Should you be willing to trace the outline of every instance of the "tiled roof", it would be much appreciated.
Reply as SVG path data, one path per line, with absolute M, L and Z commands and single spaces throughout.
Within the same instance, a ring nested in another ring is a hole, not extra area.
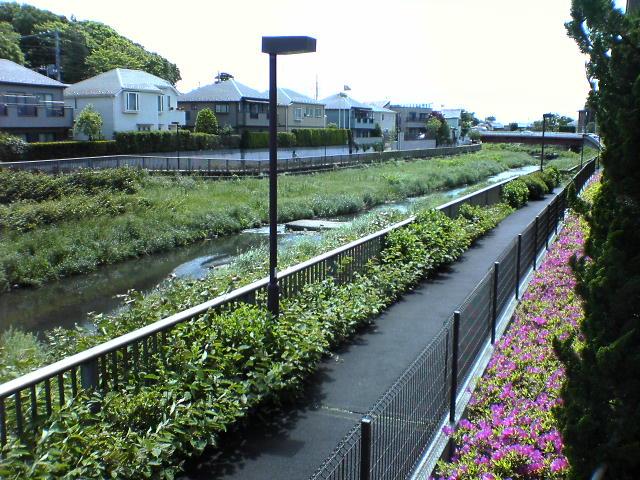
M 325 104 L 325 109 L 330 110 L 344 110 L 354 108 L 364 109 L 368 110 L 372 110 L 372 106 L 359 102 L 349 97 L 343 93 L 339 93 L 321 100 L 321 102 Z
M 125 69 L 115 69 L 95 76 L 72 85 L 64 93 L 65 97 L 104 96 L 114 96 L 119 92 L 123 90 L 132 90 L 159 93 L 168 88 L 173 90 L 178 93 L 170 82 L 149 73 L 137 70 Z
M 260 92 L 238 82 L 233 79 L 230 79 L 225 81 L 208 85 L 189 92 L 180 96 L 180 101 L 205 101 L 209 102 L 213 101 L 224 102 L 239 102 L 242 98 L 246 98 L 268 100 L 268 95 Z
M 0 59 L 0 82 L 5 83 L 53 87 L 65 88 L 67 85 L 15 63 L 7 59 Z

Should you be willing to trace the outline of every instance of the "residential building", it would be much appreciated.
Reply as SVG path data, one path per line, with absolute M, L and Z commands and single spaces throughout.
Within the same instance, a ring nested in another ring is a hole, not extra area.
M 179 93 L 171 83 L 163 79 L 143 71 L 117 68 L 69 86 L 64 93 L 65 103 L 73 109 L 76 118 L 89 104 L 93 105 L 95 111 L 101 114 L 103 121 L 102 136 L 106 139 L 112 139 L 115 132 L 126 131 L 174 130 L 185 123 L 185 112 L 178 110 L 178 99 Z
M 462 109 L 442 109 L 441 113 L 449 126 L 451 131 L 451 138 L 457 143 L 463 140 L 461 137 Z
M 277 103 L 278 131 L 290 132 L 294 129 L 313 128 L 325 128 L 326 122 L 325 104 L 309 97 L 286 88 L 277 88 Z M 268 97 L 269 93 L 268 91 L 264 94 Z
M 178 104 L 186 113 L 186 126 L 194 126 L 199 110 L 209 109 L 215 113 L 219 127 L 228 125 L 240 133 L 245 130 L 252 131 L 266 131 L 268 127 L 268 94 L 260 92 L 238 82 L 230 76 L 226 79 L 194 90 L 181 96 Z
M 321 100 L 325 105 L 326 114 L 328 123 L 335 123 L 340 128 L 350 129 L 354 138 L 371 137 L 375 127 L 373 107 L 350 98 L 344 91 Z
M 396 119 L 397 113 L 389 108 L 390 102 L 386 101 L 379 101 L 367 103 L 373 108 L 374 124 L 379 124 L 382 130 L 383 134 L 388 135 L 396 129 Z
M 6 59 L 0 59 L 0 130 L 22 138 L 29 142 L 40 142 L 61 140 L 69 138 L 69 131 L 73 124 L 73 112 L 64 106 L 63 92 L 67 85 L 26 68 Z
M 405 104 L 401 105 L 389 105 L 388 108 L 396 112 L 396 116 L 397 131 L 403 134 L 405 140 L 413 140 L 417 139 L 426 132 L 426 122 L 429 118 L 429 114 L 433 111 L 431 104 Z

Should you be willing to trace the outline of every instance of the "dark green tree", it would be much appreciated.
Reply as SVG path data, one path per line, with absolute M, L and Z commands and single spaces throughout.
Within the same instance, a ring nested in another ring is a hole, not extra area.
M 382 137 L 383 135 L 383 133 L 380 124 L 376 123 L 374 128 L 372 132 L 372 137 Z
M 206 108 L 199 111 L 196 120 L 195 124 L 194 131 L 199 133 L 216 134 L 218 133 L 218 122 L 216 117 L 212 110 Z
M 0 22 L 0 58 L 2 58 L 10 60 L 21 65 L 26 61 L 20 47 L 20 35 L 15 31 L 10 23 L 6 22 Z
M 74 134 L 84 134 L 90 141 L 94 140 L 98 140 L 102 138 L 102 133 L 103 119 L 101 114 L 95 111 L 93 105 L 89 104 L 84 108 L 75 121 L 74 128 Z
M 612 0 L 572 0 L 571 19 L 567 26 L 568 34 L 576 40 L 582 52 L 589 56 L 587 74 L 592 86 L 588 103 L 594 108 L 606 146 L 601 156 L 604 169 L 601 189 L 587 218 L 591 228 L 584 252 L 592 261 L 580 260 L 574 261 L 579 283 L 578 291 L 585 301 L 585 318 L 581 327 L 583 339 L 555 343 L 566 368 L 567 376 L 563 391 L 564 406 L 558 413 L 565 444 L 565 452 L 573 468 L 572 479 L 587 479 L 597 467 L 605 466 L 607 479 L 626 480 L 636 479 L 640 470 L 640 331 L 640 166 L 638 154 L 640 146 L 640 19 L 637 14 L 626 16 L 615 8 Z

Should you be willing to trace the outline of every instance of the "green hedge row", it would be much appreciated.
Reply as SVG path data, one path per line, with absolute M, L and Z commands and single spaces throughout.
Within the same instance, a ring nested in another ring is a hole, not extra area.
M 11 436 L 0 458 L 0 473 L 8 478 L 136 478 L 174 478 L 181 465 L 181 459 L 201 453 L 207 445 L 217 445 L 221 434 L 239 419 L 273 399 L 286 396 L 299 387 L 331 348 L 345 341 L 362 326 L 372 323 L 379 313 L 412 285 L 444 264 L 454 261 L 475 239 L 497 224 L 510 210 L 503 205 L 488 210 L 465 206 L 462 216 L 454 220 L 437 211 L 420 213 L 412 225 L 389 234 L 381 258 L 348 285 L 340 285 L 329 279 L 305 287 L 300 295 L 283 302 L 280 316 L 276 323 L 266 310 L 251 306 L 242 306 L 231 312 L 206 314 L 197 320 L 183 323 L 169 332 L 158 353 L 139 365 L 135 373 L 122 379 L 118 393 L 79 398 L 53 415 L 53 425 L 28 446 Z M 185 299 L 167 298 L 164 303 L 184 304 Z M 100 409 L 91 409 L 92 402 L 99 402 Z
M 202 133 L 193 133 L 187 130 L 180 130 L 176 132 L 161 131 L 137 132 L 134 131 L 116 132 L 115 137 L 115 141 L 117 145 L 117 151 L 122 154 L 139 153 L 165 152 L 183 150 L 212 150 L 220 148 L 237 148 L 241 139 L 236 135 L 226 135 L 222 136 Z
M 344 129 L 294 129 L 292 133 L 284 132 L 278 132 L 277 137 L 277 142 L 279 147 L 310 147 L 317 146 L 346 145 L 348 141 L 348 131 Z M 250 149 L 255 148 L 268 148 L 269 144 L 269 139 L 268 132 L 254 132 L 244 131 L 240 144 L 242 148 Z
M 528 202 L 528 200 L 540 200 L 547 194 L 560 184 L 560 174 L 558 169 L 552 166 L 548 166 L 543 172 L 537 171 L 530 174 L 521 176 L 517 179 L 510 182 L 503 187 L 502 196 L 503 201 L 515 208 L 519 208 Z

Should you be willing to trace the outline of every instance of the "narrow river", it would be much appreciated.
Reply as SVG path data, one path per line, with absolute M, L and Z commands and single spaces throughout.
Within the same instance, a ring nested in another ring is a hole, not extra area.
M 171 275 L 181 278 L 197 278 L 205 276 L 211 268 L 228 263 L 239 254 L 268 244 L 268 227 L 254 229 L 192 245 L 103 267 L 92 273 L 68 278 L 47 284 L 39 289 L 20 289 L 0 295 L 0 332 L 12 327 L 34 332 L 42 332 L 57 326 L 69 328 L 78 323 L 86 322 L 87 312 L 108 313 L 122 306 L 121 296 L 131 289 L 148 292 Z M 281 246 L 304 237 L 308 238 L 309 234 L 300 232 L 285 232 L 281 225 L 278 242 Z M 510 177 L 528 173 L 537 168 L 533 165 L 504 172 L 487 180 L 500 181 Z M 417 199 L 411 198 L 385 205 L 378 208 L 395 208 L 406 212 Z M 462 194 L 467 187 L 444 192 L 453 198 Z M 358 217 L 354 215 L 338 219 L 344 221 Z

